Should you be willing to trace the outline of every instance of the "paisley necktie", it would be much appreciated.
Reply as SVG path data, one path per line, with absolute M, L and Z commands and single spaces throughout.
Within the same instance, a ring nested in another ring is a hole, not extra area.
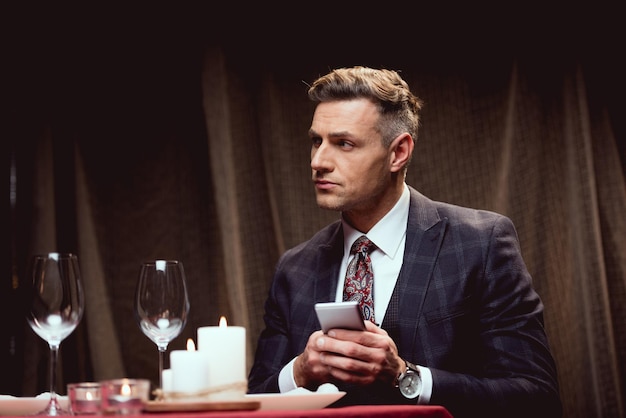
M 344 285 L 343 298 L 344 301 L 358 301 L 363 319 L 374 322 L 373 287 L 373 274 L 370 257 L 369 253 L 377 247 L 364 235 L 356 240 L 351 248 L 351 254 L 355 254 L 348 266 Z

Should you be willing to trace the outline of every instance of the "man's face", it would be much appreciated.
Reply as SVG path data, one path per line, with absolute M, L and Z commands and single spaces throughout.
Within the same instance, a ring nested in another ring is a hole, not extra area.
M 376 211 L 391 183 L 390 179 L 391 151 L 383 146 L 380 133 L 375 129 L 379 114 L 375 105 L 365 98 L 356 100 L 325 102 L 319 104 L 315 110 L 309 134 L 312 141 L 311 158 L 312 178 L 314 182 L 318 206 L 322 208 L 340 211 Z

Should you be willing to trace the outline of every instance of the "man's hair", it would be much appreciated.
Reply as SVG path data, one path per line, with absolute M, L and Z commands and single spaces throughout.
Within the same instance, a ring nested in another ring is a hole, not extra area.
M 411 93 L 408 85 L 395 70 L 378 69 L 356 66 L 357 67 L 336 69 L 314 81 L 308 91 L 308 95 L 311 100 L 318 103 L 323 102 L 364 98 L 368 99 L 378 107 L 380 114 L 378 129 L 381 134 L 384 146 L 388 146 L 399 135 L 404 132 L 408 132 L 416 142 L 418 128 L 420 123 L 419 114 L 422 107 L 422 101 Z

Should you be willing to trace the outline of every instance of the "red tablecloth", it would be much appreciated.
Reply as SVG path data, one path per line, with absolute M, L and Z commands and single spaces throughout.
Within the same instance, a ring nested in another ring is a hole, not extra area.
M 429 418 L 452 418 L 452 416 L 444 407 L 438 406 L 382 405 L 375 406 L 352 406 L 340 408 L 329 408 L 309 410 L 265 410 L 243 411 L 178 412 L 148 413 L 132 416 L 125 416 L 125 418 L 245 418 L 414 418 L 418 417 Z M 76 416 L 80 418 L 95 418 L 92 416 Z

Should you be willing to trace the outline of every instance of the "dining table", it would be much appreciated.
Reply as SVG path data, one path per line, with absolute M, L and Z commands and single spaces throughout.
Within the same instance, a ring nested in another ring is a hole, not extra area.
M 84 401 L 79 401 L 71 406 L 67 397 L 59 397 L 61 408 L 82 407 L 85 413 L 75 409 L 69 413 L 78 418 L 93 418 L 118 415 L 128 418 L 358 418 L 453 418 L 452 414 L 444 407 L 439 405 L 412 405 L 400 404 L 378 405 L 355 405 L 345 406 L 331 405 L 334 401 L 342 396 L 343 392 L 330 393 L 276 394 L 259 394 L 247 395 L 242 399 L 205 401 L 201 400 L 180 401 L 176 402 L 159 400 L 145 401 L 138 406 L 129 402 L 124 409 L 117 409 L 119 404 L 111 405 L 100 404 L 99 400 L 94 400 L 95 404 L 87 406 Z M 0 417 L 22 417 L 26 415 L 33 416 L 48 401 L 44 398 L 23 398 L 7 396 L 0 398 Z
M 348 406 L 336 408 L 309 409 L 303 410 L 294 409 L 284 410 L 224 410 L 189 412 L 145 412 L 134 415 L 124 415 L 124 418 L 358 418 L 453 418 L 445 407 L 433 405 L 360 405 L 358 406 Z M 94 415 L 73 415 L 78 418 L 94 418 Z

